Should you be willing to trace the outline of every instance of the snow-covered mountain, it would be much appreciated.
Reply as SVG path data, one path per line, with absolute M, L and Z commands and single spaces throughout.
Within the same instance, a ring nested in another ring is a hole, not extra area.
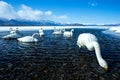
M 57 23 L 53 21 L 48 20 L 34 21 L 20 20 L 13 20 L 15 19 L 8 20 L 4 19 L 0 19 L 0 26 L 59 26 L 64 25 L 66 24 Z

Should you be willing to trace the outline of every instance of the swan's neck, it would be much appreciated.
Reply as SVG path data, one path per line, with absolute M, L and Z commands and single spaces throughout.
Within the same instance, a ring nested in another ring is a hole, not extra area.
M 70 32 L 71 36 L 73 34 L 73 30 L 71 30 Z
M 34 38 L 40 34 L 37 33 L 35 33 L 31 36 Z
M 71 30 L 70 35 L 72 35 L 72 31 Z
M 103 59 L 101 55 L 100 47 L 98 42 L 93 42 L 93 46 L 94 46 L 97 59 L 99 64 L 100 64 L 100 60 Z

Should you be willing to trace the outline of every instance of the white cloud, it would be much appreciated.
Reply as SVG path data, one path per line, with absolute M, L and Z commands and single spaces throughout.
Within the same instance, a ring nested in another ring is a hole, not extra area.
M 3 1 L 0 1 L 0 18 L 10 19 L 14 19 L 18 16 L 17 15 L 13 7 L 9 4 Z
M 36 21 L 40 20 L 40 19 L 43 14 L 43 12 L 38 10 L 33 10 L 32 8 L 25 5 L 22 5 L 20 10 L 17 12 L 19 17 L 22 19 L 34 21 Z
M 0 1 L 0 18 L 10 19 L 8 20 L 13 19 L 22 19 L 27 20 L 36 21 L 40 20 L 43 14 L 43 12 L 39 10 L 33 10 L 32 8 L 25 5 L 21 5 L 21 8 L 17 11 L 15 11 L 13 6 L 3 1 Z
M 60 15 L 62 16 L 54 16 L 54 18 L 61 19 L 65 19 L 69 18 L 65 15 Z
M 52 11 L 47 11 L 46 10 L 45 15 L 50 16 L 52 15 Z
M 16 12 L 13 6 L 3 1 L 0 1 L 0 18 L 10 19 L 8 20 L 13 19 L 21 19 L 25 20 L 38 21 L 44 19 L 42 20 L 47 20 L 47 19 L 51 20 L 60 21 L 62 22 L 62 20 L 64 21 L 68 18 L 66 15 L 56 16 L 58 15 L 53 15 L 53 12 L 49 10 L 47 11 L 43 11 L 45 12 L 38 10 L 32 9 L 31 7 L 24 5 L 24 4 L 20 6 L 20 10 L 19 8 Z
M 53 15 L 52 18 L 54 21 L 62 23 L 68 23 L 69 21 L 69 17 L 68 19 L 67 15 L 61 15 L 59 16 Z
M 67 19 L 67 16 L 65 15 L 61 15 L 63 16 L 59 16 L 56 18 L 63 19 Z
M 98 5 L 99 4 L 95 1 L 91 1 L 93 2 L 88 2 L 88 5 L 93 7 Z

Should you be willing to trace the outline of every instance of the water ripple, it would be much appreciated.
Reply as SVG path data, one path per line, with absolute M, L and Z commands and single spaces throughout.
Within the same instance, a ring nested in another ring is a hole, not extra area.
M 116 80 L 120 78 L 120 51 L 120 45 L 118 37 L 113 36 L 102 33 L 103 30 L 91 29 L 75 29 L 74 36 L 71 38 L 67 38 L 62 35 L 56 36 L 58 35 L 52 35 L 52 30 L 46 30 L 45 33 L 46 35 L 40 39 L 40 41 L 36 43 L 23 43 L 19 42 L 16 40 L 6 40 L 0 39 L 0 80 L 32 80 L 30 79 L 39 80 L 82 80 L 84 79 L 89 80 L 87 79 L 94 80 L 98 79 L 103 80 Z M 98 38 L 101 47 L 101 51 L 104 59 L 108 62 L 109 68 L 110 69 L 106 72 L 100 67 L 98 63 L 94 52 L 89 52 L 88 50 L 84 49 L 79 49 L 76 43 L 78 35 L 84 32 L 89 32 L 95 34 Z M 21 33 L 25 34 L 22 36 L 31 35 L 37 31 L 24 31 Z M 4 36 L 5 35 L 9 33 L 7 32 L 1 32 L 0 37 Z

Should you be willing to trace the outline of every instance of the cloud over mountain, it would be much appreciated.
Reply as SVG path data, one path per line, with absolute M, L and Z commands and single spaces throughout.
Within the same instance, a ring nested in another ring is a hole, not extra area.
M 20 19 L 34 21 L 38 21 L 42 20 L 47 19 L 55 20 L 59 18 L 60 19 L 66 19 L 67 17 L 66 15 L 62 15 L 56 16 L 58 15 L 53 15 L 53 12 L 49 10 L 47 11 L 36 10 L 24 4 L 23 4 L 19 7 L 21 8 L 16 11 L 15 11 L 14 7 L 6 2 L 2 1 L 0 1 L 0 18 L 9 19 L 7 20 L 14 19 Z
M 50 16 L 52 15 L 52 11 L 47 11 L 46 10 L 45 15 Z
M 9 4 L 3 1 L 0 1 L 0 18 L 10 19 L 14 19 L 17 18 L 17 14 L 13 7 Z
M 22 5 L 21 8 L 17 13 L 19 17 L 19 18 L 27 20 L 36 21 L 40 20 L 40 19 L 43 14 L 43 12 L 39 10 L 33 10 L 32 8 L 25 5 Z

